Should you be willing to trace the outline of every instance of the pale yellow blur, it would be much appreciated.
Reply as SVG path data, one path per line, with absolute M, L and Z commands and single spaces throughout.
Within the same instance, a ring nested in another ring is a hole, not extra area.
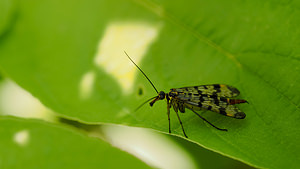
M 166 136 L 150 130 L 146 129 L 131 127 L 111 125 L 106 125 L 101 128 L 104 134 L 111 144 L 137 157 L 151 166 L 155 168 L 174 169 L 193 169 L 198 168 L 191 154 L 173 140 Z M 93 136 L 97 137 L 97 133 L 89 133 Z
M 113 77 L 120 85 L 124 94 L 127 94 L 131 92 L 134 81 L 136 75 L 137 69 L 128 59 L 124 53 L 125 50 L 135 62 L 137 64 L 139 64 L 142 58 L 147 52 L 151 44 L 154 42 L 158 35 L 161 26 L 157 23 L 156 25 L 147 23 L 139 22 L 111 22 L 107 27 L 99 44 L 97 53 L 94 61 L 97 66 L 105 71 Z
M 22 130 L 14 134 L 13 141 L 18 144 L 18 145 L 24 147 L 22 146 L 26 146 L 29 142 L 29 131 L 27 130 Z
M 84 100 L 89 98 L 91 95 L 92 94 L 95 80 L 95 73 L 94 71 L 90 71 L 86 73 L 82 76 L 81 82 L 80 80 L 79 90 L 80 88 L 79 92 L 80 98 Z
M 30 93 L 23 89 L 11 80 L 6 79 L 0 82 L 0 113 L 3 115 L 11 115 L 19 117 L 28 118 L 39 118 L 50 121 L 54 118 L 54 114 L 51 110 L 47 108 L 37 99 L 30 94 Z

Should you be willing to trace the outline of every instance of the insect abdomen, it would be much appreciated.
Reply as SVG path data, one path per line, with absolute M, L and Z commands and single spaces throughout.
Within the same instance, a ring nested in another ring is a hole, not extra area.
M 227 99 L 227 103 L 231 105 L 235 104 L 246 103 L 248 102 L 246 100 L 236 99 Z

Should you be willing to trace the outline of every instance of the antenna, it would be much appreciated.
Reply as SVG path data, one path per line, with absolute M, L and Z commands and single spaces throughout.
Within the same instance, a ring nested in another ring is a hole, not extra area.
M 153 87 L 158 94 L 158 91 L 154 85 L 151 81 L 147 76 L 139 67 L 129 56 L 126 52 L 125 50 L 124 52 L 131 61 L 140 71 L 147 79 Z
M 157 97 L 156 95 L 155 97 L 153 97 L 149 99 L 143 103 L 138 107 L 135 109 L 135 112 L 138 110 L 144 105 L 148 102 Z

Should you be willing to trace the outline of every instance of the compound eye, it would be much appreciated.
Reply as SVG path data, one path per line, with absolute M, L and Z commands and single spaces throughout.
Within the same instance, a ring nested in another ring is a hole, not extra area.
M 165 98 L 165 94 L 162 90 L 159 94 L 160 101 L 161 100 Z

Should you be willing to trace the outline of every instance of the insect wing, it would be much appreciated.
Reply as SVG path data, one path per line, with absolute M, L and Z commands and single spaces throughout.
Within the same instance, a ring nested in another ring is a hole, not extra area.
M 216 85 L 204 85 L 202 86 L 198 86 L 175 89 L 176 93 L 177 91 L 177 96 L 173 99 L 179 100 L 184 102 L 186 108 L 197 110 L 203 109 L 213 111 L 221 114 L 227 116 L 240 119 L 245 118 L 245 113 L 244 113 L 236 107 L 228 102 L 229 99 L 228 99 L 223 96 L 229 97 L 233 97 L 239 95 L 239 91 L 233 87 L 220 85 L 220 91 L 223 91 L 220 94 L 215 91 L 217 87 L 215 87 Z M 203 90 L 204 86 L 205 86 L 205 90 Z M 200 90 L 201 92 L 198 91 Z
M 240 110 L 240 109 L 233 105 L 231 105 L 227 103 L 225 98 L 213 98 L 207 97 L 203 96 L 205 97 L 198 97 L 201 99 L 197 99 L 197 97 L 195 97 L 190 101 L 186 101 L 184 102 L 186 107 L 193 110 L 202 109 L 213 111 L 221 114 L 227 116 L 239 119 L 242 119 L 246 117 L 245 113 Z
M 223 97 L 229 97 L 229 98 L 238 96 L 240 94 L 239 90 L 234 87 L 228 85 L 220 84 L 213 84 L 209 85 L 204 85 L 187 87 L 179 88 L 175 90 L 179 90 L 182 92 L 186 92 L 194 94 L 198 94 L 201 95 L 201 94 L 214 96 Z

